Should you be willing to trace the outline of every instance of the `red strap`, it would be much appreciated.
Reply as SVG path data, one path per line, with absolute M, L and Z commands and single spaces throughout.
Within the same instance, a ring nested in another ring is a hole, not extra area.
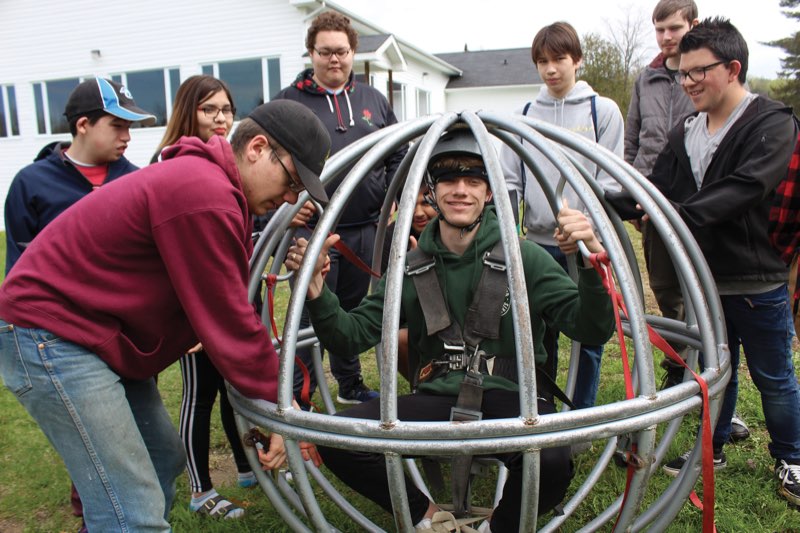
M 277 275 L 273 274 L 268 274 L 266 278 L 268 310 L 273 334 L 278 343 L 282 345 L 282 340 L 278 333 L 277 325 L 275 320 L 274 307 L 274 291 L 277 280 Z M 310 374 L 308 368 L 299 357 L 295 356 L 295 363 L 300 369 L 303 376 L 303 383 L 300 395 L 300 399 L 303 404 L 313 406 L 319 413 L 320 409 L 310 400 Z
M 647 326 L 650 342 L 664 353 L 672 360 L 682 366 L 690 372 L 700 387 L 702 395 L 702 422 L 701 439 L 703 486 L 703 495 L 704 505 L 700 506 L 703 512 L 703 532 L 710 533 L 715 531 L 714 514 L 714 478 L 712 433 L 707 384 L 704 379 L 692 370 L 675 351 L 667 341 L 648 324 Z M 626 398 L 633 398 L 633 392 L 626 347 L 621 326 L 620 310 L 628 320 L 628 313 L 621 296 L 615 289 L 610 259 L 605 251 L 598 254 L 590 254 L 589 260 L 600 276 L 603 284 L 612 299 L 626 383 Z M 632 476 L 633 465 L 629 463 L 628 472 L 628 480 L 623 498 L 623 506 L 626 498 Z
M 339 240 L 333 245 L 336 250 L 352 264 L 364 272 L 375 278 L 381 278 L 380 274 L 372 270 L 370 266 L 363 261 L 354 251 L 341 240 Z M 305 229 L 312 230 L 307 224 Z M 329 236 L 333 234 L 330 232 Z
M 267 293 L 268 311 L 270 318 L 273 335 L 278 343 L 282 345 L 282 340 L 278 333 L 277 325 L 274 316 L 274 291 L 277 280 L 277 274 L 268 274 L 266 280 Z

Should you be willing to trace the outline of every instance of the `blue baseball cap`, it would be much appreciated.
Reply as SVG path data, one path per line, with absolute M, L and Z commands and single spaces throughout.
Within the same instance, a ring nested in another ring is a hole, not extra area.
M 100 110 L 119 118 L 133 122 L 141 122 L 145 125 L 153 125 L 157 122 L 155 116 L 137 107 L 129 90 L 124 86 L 111 80 L 98 77 L 81 82 L 72 92 L 67 102 L 64 114 L 68 121 L 91 112 Z

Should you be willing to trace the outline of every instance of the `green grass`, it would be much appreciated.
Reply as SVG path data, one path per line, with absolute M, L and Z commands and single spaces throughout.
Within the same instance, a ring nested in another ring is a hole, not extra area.
M 69 504 L 69 479 L 59 458 L 36 425 L 8 390 L 3 387 L 0 391 L 0 533 L 76 531 L 80 522 L 71 516 Z M 800 511 L 791 508 L 777 494 L 767 447 L 768 439 L 760 406 L 760 398 L 746 369 L 740 369 L 740 391 L 738 411 L 751 427 L 752 436 L 748 441 L 725 447 L 729 466 L 716 477 L 716 509 L 717 529 L 721 532 L 751 531 L 755 532 L 800 531 Z M 202 519 L 187 510 L 189 495 L 186 476 L 179 479 L 177 499 L 170 520 L 175 532 L 269 531 L 275 532 L 287 531 L 286 527 L 261 490 L 243 490 L 226 480 L 216 482 L 217 488 L 226 496 L 247 507 L 247 517 L 234 523 Z M 624 471 L 611 466 L 574 518 L 567 522 L 562 531 L 575 531 L 610 504 L 624 488 Z M 598 403 L 617 401 L 625 396 L 618 345 L 613 341 L 606 347 Z M 160 374 L 159 387 L 168 409 L 177 425 L 181 391 L 180 373 L 176 364 Z M 222 471 L 233 468 L 228 446 L 216 412 L 212 416 L 212 453 Z M 349 500 L 383 528 L 394 530 L 392 518 L 370 502 L 344 488 Z M 669 530 L 679 532 L 701 530 L 701 512 L 687 502 Z M 576 458 L 577 476 L 572 485 L 573 491 L 590 470 L 602 448 L 602 443 L 595 443 L 593 451 Z M 319 497 L 323 510 L 336 527 L 345 532 L 360 530 L 339 513 L 324 497 Z M 683 452 L 692 442 L 696 418 L 687 417 L 681 434 L 672 448 L 674 455 Z M 658 472 L 650 482 L 645 503 L 658 496 L 671 479 Z M 366 381 L 374 387 L 379 385 L 374 356 L 361 358 Z M 494 486 L 489 481 L 479 483 L 475 490 L 475 504 L 484 506 Z M 800 366 L 800 355 L 794 352 L 795 367 Z

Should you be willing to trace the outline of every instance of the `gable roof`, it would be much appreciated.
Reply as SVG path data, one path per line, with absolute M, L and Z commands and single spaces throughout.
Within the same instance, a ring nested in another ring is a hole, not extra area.
M 531 59 L 529 48 L 523 48 L 434 54 L 439 58 L 463 71 L 461 77 L 452 77 L 446 89 L 504 86 L 531 85 L 543 83 Z

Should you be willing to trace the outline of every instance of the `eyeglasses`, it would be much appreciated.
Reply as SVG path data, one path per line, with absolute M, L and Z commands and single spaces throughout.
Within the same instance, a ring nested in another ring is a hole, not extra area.
M 302 183 L 298 183 L 292 176 L 285 165 L 273 150 L 272 156 L 278 163 L 284 171 L 288 179 L 288 186 L 289 190 L 297 194 L 302 192 L 307 188 Z
M 694 68 L 688 71 L 679 70 L 675 76 L 677 83 L 682 84 L 686 81 L 687 78 L 696 83 L 701 82 L 705 80 L 707 71 L 721 64 L 727 64 L 730 62 L 722 60 L 702 67 Z
M 343 59 L 351 52 L 351 48 L 343 48 L 335 50 L 325 49 L 318 49 L 314 48 L 314 50 L 321 58 L 325 59 L 329 59 L 332 55 L 336 55 L 339 60 Z
M 221 108 L 213 105 L 206 105 L 198 107 L 198 109 L 203 111 L 206 118 L 215 119 L 221 111 L 225 118 L 232 118 L 235 113 L 235 109 L 231 106 L 225 106 Z

